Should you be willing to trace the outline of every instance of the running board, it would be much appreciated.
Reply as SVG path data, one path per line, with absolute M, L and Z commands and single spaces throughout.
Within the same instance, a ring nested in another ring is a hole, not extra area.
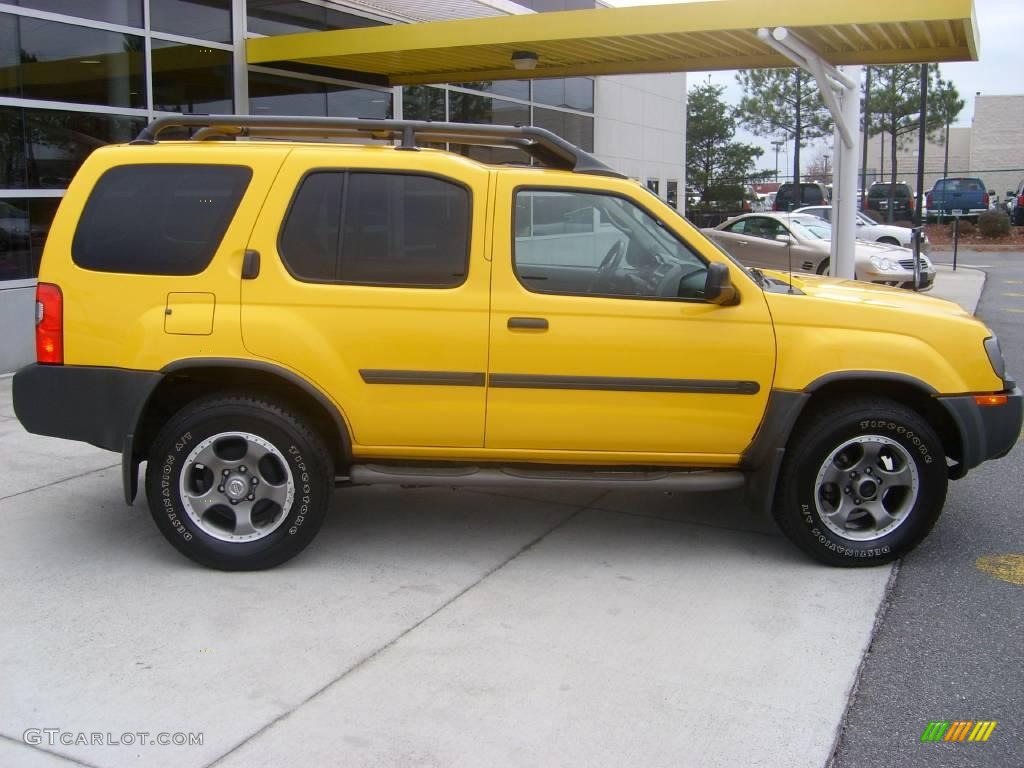
M 350 466 L 348 478 L 337 478 L 342 483 L 353 485 L 383 485 L 469 487 L 549 487 L 583 486 L 589 488 L 616 489 L 637 489 L 686 492 L 732 490 L 741 488 L 746 484 L 743 473 L 733 470 L 665 470 L 641 471 L 536 469 L 515 467 L 478 467 L 472 466 L 428 467 L 376 464 L 359 464 Z

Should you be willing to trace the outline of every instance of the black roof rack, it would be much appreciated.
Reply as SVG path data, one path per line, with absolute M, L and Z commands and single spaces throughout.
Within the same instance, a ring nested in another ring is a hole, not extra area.
M 525 152 L 541 165 L 581 173 L 626 178 L 598 159 L 548 130 L 534 126 L 517 126 L 375 119 L 317 117 L 219 115 L 175 115 L 158 118 L 141 131 L 132 144 L 151 144 L 157 142 L 161 133 L 172 128 L 199 128 L 191 138 L 198 141 L 216 138 L 252 137 L 275 138 L 309 136 L 333 138 L 356 138 L 399 141 L 399 149 L 414 150 L 419 142 L 449 142 L 463 144 L 515 147 Z

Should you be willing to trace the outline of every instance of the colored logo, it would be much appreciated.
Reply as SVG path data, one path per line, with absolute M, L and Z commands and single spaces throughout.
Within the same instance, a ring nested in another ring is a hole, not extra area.
M 925 729 L 920 739 L 921 742 L 936 742 L 940 741 L 953 742 L 969 741 L 974 742 L 983 742 L 988 740 L 997 725 L 997 721 L 931 721 Z

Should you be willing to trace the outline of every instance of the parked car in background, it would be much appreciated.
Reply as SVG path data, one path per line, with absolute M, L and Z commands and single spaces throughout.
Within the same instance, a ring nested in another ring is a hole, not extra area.
M 773 211 L 787 212 L 800 207 L 811 205 L 827 205 L 830 199 L 827 188 L 819 182 L 801 182 L 798 196 L 795 183 L 788 182 L 781 185 L 773 202 Z
M 1011 190 L 1007 192 L 1006 211 L 1010 218 L 1012 224 L 1019 226 L 1024 226 L 1024 179 L 1019 184 L 1016 190 Z
M 937 180 L 931 191 L 927 192 L 926 201 L 928 220 L 959 217 L 976 221 L 979 215 L 989 209 L 990 197 L 994 192 L 988 191 L 983 181 L 975 177 L 949 177 Z
M 890 189 L 892 197 L 892 220 L 911 220 L 916 210 L 916 202 L 913 190 L 906 182 L 898 182 L 894 184 L 886 182 L 874 182 L 869 186 L 868 193 L 867 209 L 878 211 L 888 216 L 890 201 Z
M 789 270 L 829 274 L 832 226 L 818 217 L 806 214 L 763 213 L 742 215 L 713 228 L 701 231 L 746 266 L 785 271 Z M 857 241 L 855 253 L 855 276 L 857 280 L 904 288 L 913 288 L 913 253 L 905 248 L 886 244 Z M 921 255 L 921 290 L 930 290 L 934 282 L 935 270 L 927 256 Z
M 877 223 L 869 217 L 858 211 L 856 215 L 857 227 L 856 239 L 901 246 L 905 248 L 912 248 L 912 228 Z M 802 213 L 816 216 L 831 223 L 832 211 L 831 206 L 808 206 L 796 210 L 792 213 Z M 930 249 L 930 242 L 925 234 L 923 234 L 921 249 L 923 253 L 928 253 Z

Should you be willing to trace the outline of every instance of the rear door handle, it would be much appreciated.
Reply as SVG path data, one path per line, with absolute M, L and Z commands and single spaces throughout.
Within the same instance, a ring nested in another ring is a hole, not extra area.
M 242 279 L 250 280 L 258 277 L 260 270 L 260 253 L 256 250 L 249 249 L 244 252 L 241 276 Z
M 507 323 L 507 328 L 513 329 L 547 330 L 549 326 L 547 319 L 534 317 L 510 317 Z

